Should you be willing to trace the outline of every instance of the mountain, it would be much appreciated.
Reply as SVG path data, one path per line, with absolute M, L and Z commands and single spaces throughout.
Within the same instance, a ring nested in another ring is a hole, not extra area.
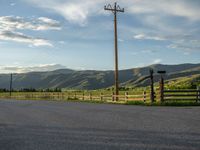
M 32 88 L 40 89 L 55 88 L 80 89 L 89 90 L 94 89 L 98 89 L 110 87 L 114 84 L 114 71 L 98 71 L 92 70 L 78 71 L 67 69 L 62 69 L 49 72 L 33 72 L 13 75 L 13 89 Z M 146 67 L 136 68 L 124 70 L 119 71 L 119 78 L 121 86 L 138 87 L 145 86 L 149 85 L 149 80 L 141 80 L 145 77 L 149 75 L 149 69 L 153 69 L 155 73 L 155 82 L 158 82 L 160 78 L 160 75 L 156 73 L 159 70 L 166 70 L 167 74 L 164 77 L 169 84 L 175 86 L 177 82 L 183 84 L 188 82 L 188 84 L 200 84 L 200 64 L 189 64 L 171 65 L 167 65 L 157 64 L 155 65 L 148 66 Z M 0 88 L 9 88 L 10 76 L 9 74 L 0 74 Z

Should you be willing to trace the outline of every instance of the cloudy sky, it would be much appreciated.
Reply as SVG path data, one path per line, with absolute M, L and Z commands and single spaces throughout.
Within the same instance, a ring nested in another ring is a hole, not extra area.
M 83 69 L 109 70 L 114 68 L 113 17 L 112 12 L 105 12 L 103 8 L 105 4 L 113 4 L 114 0 L 0 0 L 0 49 L 1 53 L 0 58 L 0 73 L 55 70 L 60 68 Z M 125 13 L 118 14 L 119 46 L 119 68 L 123 69 L 159 63 L 166 64 L 195 63 L 200 63 L 200 0 L 121 0 L 117 0 L 122 8 L 125 8 Z

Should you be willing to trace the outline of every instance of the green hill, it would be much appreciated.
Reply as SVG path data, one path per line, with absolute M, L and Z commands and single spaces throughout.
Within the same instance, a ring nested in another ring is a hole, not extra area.
M 114 71 L 98 71 L 92 70 L 78 71 L 67 69 L 63 69 L 61 70 L 57 70 L 49 72 L 33 72 L 13 75 L 13 89 L 30 88 L 42 89 L 51 88 L 56 88 L 77 89 L 90 90 L 111 87 L 114 83 Z M 144 77 L 149 75 L 149 69 L 153 69 L 156 73 L 159 70 L 166 70 L 167 74 L 164 77 L 169 87 L 173 88 L 178 87 L 189 88 L 194 86 L 200 82 L 200 64 L 190 64 L 170 65 L 166 65 L 156 64 L 158 65 L 153 65 L 145 67 L 122 70 L 119 73 L 120 86 L 137 87 L 141 87 L 149 85 L 149 81 L 147 80 L 140 82 Z M 0 88 L 9 88 L 9 84 L 10 76 L 9 74 L 0 74 Z M 155 73 L 155 78 L 155 82 L 158 82 L 160 77 L 159 75 Z

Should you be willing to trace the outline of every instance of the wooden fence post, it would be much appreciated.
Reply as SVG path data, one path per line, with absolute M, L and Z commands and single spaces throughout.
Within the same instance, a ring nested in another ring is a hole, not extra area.
M 196 101 L 197 103 L 200 102 L 200 86 L 197 86 L 197 100 Z
M 103 93 L 100 93 L 100 100 L 103 101 Z
M 67 96 L 68 101 L 70 98 L 70 93 L 68 91 Z
M 162 77 L 161 76 L 160 87 L 159 86 L 160 94 L 160 102 L 162 103 L 164 100 L 164 81 Z
M 143 101 L 146 102 L 146 91 L 144 91 L 143 94 Z
M 62 92 L 62 100 L 64 100 L 64 92 Z
M 60 100 L 60 92 L 58 92 L 58 100 Z
M 92 94 L 90 92 L 89 96 L 89 99 L 92 100 Z
M 127 103 L 128 99 L 128 92 L 125 92 L 125 100 Z
M 82 99 L 84 102 L 85 95 L 83 91 Z
M 150 94 L 151 103 L 154 103 L 155 99 L 154 85 L 154 76 L 153 75 L 154 73 L 153 69 L 150 69 L 150 73 L 151 87 L 151 96 Z
M 113 91 L 112 96 L 112 101 L 116 100 L 115 99 L 115 93 Z

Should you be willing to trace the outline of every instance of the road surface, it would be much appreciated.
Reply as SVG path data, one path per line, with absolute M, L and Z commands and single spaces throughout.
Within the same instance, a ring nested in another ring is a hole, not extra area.
M 200 107 L 154 107 L 132 106 L 101 104 L 78 103 L 70 102 L 35 101 L 0 100 L 0 150 L 200 150 Z

